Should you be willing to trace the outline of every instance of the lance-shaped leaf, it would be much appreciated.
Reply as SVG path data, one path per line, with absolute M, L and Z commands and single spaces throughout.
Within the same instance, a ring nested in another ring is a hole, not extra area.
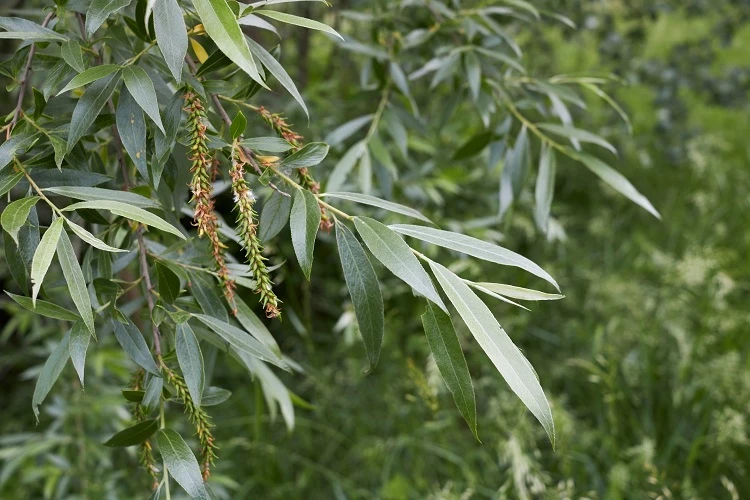
M 192 294 L 205 313 L 226 323 L 230 320 L 222 299 L 219 294 L 214 280 L 208 276 L 201 273 L 190 273 L 190 281 Z
M 44 234 L 34 254 L 32 262 L 30 275 L 32 283 L 32 302 L 36 303 L 36 298 L 40 290 L 42 282 L 48 270 L 56 250 L 57 244 L 63 229 L 63 218 L 58 217 L 51 225 Z
M 181 83 L 184 60 L 188 46 L 188 38 L 182 10 L 176 0 L 159 0 L 154 7 L 153 14 L 155 35 L 160 49 L 167 65 L 177 83 Z
M 291 169 L 308 168 L 319 164 L 324 160 L 327 155 L 329 150 L 329 145 L 322 143 L 308 143 L 303 148 L 282 160 L 281 165 L 282 167 Z
M 57 244 L 57 255 L 72 299 L 83 320 L 90 334 L 95 334 L 94 325 L 94 320 L 91 303 L 83 272 L 78 262 L 76 255 L 66 231 L 61 231 Z
M 543 426 L 554 447 L 555 437 L 554 424 L 550 407 L 543 390 L 532 367 L 499 324 L 489 309 L 459 277 L 440 264 L 430 261 L 430 265 L 444 291 L 475 338 L 511 388 Z
M 93 67 L 85 70 L 72 78 L 68 83 L 57 95 L 60 95 L 68 91 L 88 84 L 99 80 L 119 70 L 120 66 L 118 65 L 111 64 L 107 65 L 102 65 Z
M 528 301 L 539 301 L 558 300 L 564 298 L 565 296 L 561 294 L 551 294 L 531 289 L 504 284 L 480 282 L 475 284 L 478 286 L 503 296 Z
M 84 323 L 78 320 L 72 327 L 69 345 L 69 349 L 71 360 L 80 380 L 82 387 L 84 384 L 84 371 L 86 355 L 90 340 L 91 334 Z
M 70 332 L 66 332 L 61 341 L 54 349 L 45 363 L 39 375 L 32 398 L 32 408 L 38 423 L 39 419 L 39 407 L 48 394 L 64 368 L 69 358 L 69 352 Z
M 0 175 L 0 197 L 6 194 L 16 186 L 24 176 L 23 172 L 6 172 Z
M 245 352 L 260 359 L 271 363 L 283 369 L 288 370 L 288 367 L 279 354 L 274 352 L 265 345 L 244 331 L 228 323 L 219 320 L 210 316 L 199 314 L 192 315 L 202 322 L 222 338 L 231 346 L 239 351 Z
M 246 40 L 251 51 L 258 59 L 278 81 L 293 97 L 300 105 L 309 118 L 309 113 L 302 97 L 296 87 L 293 81 L 281 64 L 267 51 L 260 45 L 247 36 Z
M 206 499 L 208 495 L 201 475 L 201 471 L 196 458 L 182 437 L 176 431 L 169 429 L 161 429 L 157 435 L 157 441 L 159 449 L 167 469 L 169 473 L 182 488 L 186 491 L 191 498 Z
M 14 242 L 18 245 L 18 234 L 21 228 L 27 221 L 31 210 L 40 199 L 37 195 L 17 200 L 11 203 L 4 209 L 0 218 L 0 223 L 5 231 L 10 235 Z
M 225 0 L 193 0 L 193 3 L 207 33 L 221 51 L 241 69 L 245 72 L 255 81 L 263 87 L 268 88 L 261 78 L 242 31 L 233 12 Z
M 161 298 L 166 302 L 172 305 L 178 297 L 180 292 L 181 284 L 179 277 L 167 266 L 158 261 L 155 267 L 159 292 Z
M 160 376 L 160 372 L 152 356 L 143 336 L 137 326 L 127 318 L 123 318 L 124 322 L 114 319 L 110 320 L 116 338 L 130 358 L 138 365 L 154 375 Z
M 554 195 L 554 188 L 556 173 L 556 157 L 553 149 L 548 144 L 544 143 L 541 150 L 539 162 L 539 169 L 536 182 L 535 191 L 535 209 L 534 216 L 538 227 L 545 233 L 547 233 L 552 200 Z
M 105 446 L 112 447 L 126 447 L 141 444 L 154 434 L 159 428 L 159 424 L 158 419 L 150 419 L 138 423 L 117 433 L 104 443 Z
M 552 123 L 536 123 L 535 125 L 539 128 L 548 132 L 565 137 L 574 141 L 594 144 L 602 147 L 617 155 L 617 151 L 615 147 L 603 138 L 590 132 L 570 126 L 563 126 Z
M 0 147 L 0 171 L 2 171 L 16 156 L 21 154 L 31 147 L 38 137 L 36 134 L 24 133 L 19 133 L 4 142 Z
M 431 279 L 403 239 L 386 226 L 370 218 L 355 217 L 354 222 L 357 230 L 371 252 L 384 266 L 410 286 L 418 293 L 435 303 L 442 309 L 447 312 L 445 305 L 435 289 Z
M 597 158 L 587 155 L 579 154 L 573 157 L 579 159 L 586 167 L 602 179 L 608 185 L 632 201 L 646 210 L 658 219 L 662 219 L 659 213 L 653 206 L 647 198 L 643 195 L 621 174 Z
M 0 17 L 0 28 L 7 30 L 4 32 L 0 32 L 0 39 L 19 39 L 29 41 L 68 41 L 67 37 L 50 29 L 23 18 L 7 17 Z
M 63 196 L 75 199 L 87 201 L 95 201 L 99 200 L 116 201 L 141 208 L 159 208 L 159 204 L 155 201 L 138 194 L 132 192 L 91 187 L 79 186 L 77 187 L 65 186 L 45 188 L 44 191 L 48 191 Z
M 93 83 L 79 100 L 73 112 L 70 124 L 70 128 L 67 141 L 67 151 L 70 152 L 78 141 L 86 134 L 91 126 L 99 115 L 100 111 L 118 86 L 120 79 L 119 72 L 100 79 Z
M 117 253 L 120 252 L 128 252 L 125 250 L 113 247 L 107 244 L 82 227 L 67 219 L 66 218 L 66 223 L 77 236 L 90 245 L 98 249 L 105 251 Z
M 370 371 L 377 365 L 381 349 L 384 332 L 384 306 L 379 283 L 374 270 L 364 250 L 352 232 L 343 223 L 336 223 L 336 239 L 345 279 L 354 307 L 360 333 L 363 339 L 370 364 Z
M 202 353 L 197 339 L 192 329 L 186 321 L 177 325 L 175 335 L 175 348 L 179 365 L 184 377 L 191 398 L 196 406 L 200 406 L 205 383 L 204 363 Z
M 292 203 L 291 197 L 281 195 L 273 191 L 262 207 L 258 231 L 258 237 L 264 244 L 278 234 L 286 225 L 289 219 Z
M 85 29 L 88 36 L 92 36 L 97 30 L 106 20 L 111 15 L 119 10 L 129 6 L 132 0 L 93 0 L 90 5 L 86 15 Z
M 313 262 L 314 246 L 316 237 L 321 218 L 321 212 L 316 198 L 309 190 L 298 190 L 295 196 L 290 216 L 290 225 L 292 241 L 296 256 L 305 276 L 309 281 Z
M 156 125 L 162 133 L 166 133 L 159 112 L 158 102 L 153 82 L 146 72 L 141 68 L 137 66 L 129 66 L 123 69 L 123 80 L 131 96 L 142 109 Z
M 396 213 L 413 217 L 426 222 L 431 223 L 433 222 L 418 211 L 412 208 L 393 202 L 381 199 L 371 195 L 357 193 L 341 192 L 334 192 L 320 195 L 323 197 L 327 197 L 346 200 L 380 208 Z
M 292 149 L 292 145 L 287 141 L 281 138 L 275 137 L 256 137 L 254 138 L 245 139 L 240 143 L 244 146 L 251 149 L 255 149 L 270 152 L 285 152 Z
M 80 73 L 85 71 L 85 67 L 82 48 L 78 42 L 74 40 L 69 40 L 61 45 L 61 55 L 67 64 Z
M 116 116 L 117 128 L 121 138 L 123 146 L 133 162 L 142 178 L 148 181 L 151 181 L 148 170 L 147 162 L 146 143 L 146 123 L 142 111 L 129 91 L 124 88 L 120 93 Z
M 72 321 L 74 322 L 80 320 L 80 317 L 71 311 L 53 303 L 38 299 L 36 300 L 36 304 L 34 305 L 31 298 L 14 294 L 6 291 L 5 293 L 14 301 L 19 305 L 25 309 L 48 318 L 66 321 Z
M 107 210 L 118 216 L 124 217 L 178 236 L 182 239 L 186 239 L 184 235 L 176 228 L 161 218 L 143 209 L 119 201 L 105 200 L 95 200 L 76 203 L 68 206 L 62 210 L 69 211 L 83 209 L 94 209 Z
M 281 353 L 280 349 L 276 341 L 266 326 L 250 308 L 244 301 L 239 298 L 235 298 L 236 306 L 236 318 L 245 330 L 276 353 Z
M 502 265 L 518 267 L 549 282 L 559 290 L 558 284 L 546 271 L 530 260 L 516 253 L 497 245 L 458 233 L 428 227 L 412 225 L 399 225 L 388 226 L 394 231 L 430 243 L 484 260 Z
M 374 114 L 370 114 L 361 116 L 345 123 L 336 128 L 325 137 L 324 142 L 331 147 L 337 146 L 346 140 L 366 125 L 372 122 Z
M 344 41 L 344 38 L 332 28 L 325 24 L 302 17 L 277 11 L 265 10 L 257 10 L 253 13 L 262 15 L 281 22 L 324 32 L 334 35 Z
M 468 367 L 456 333 L 449 315 L 432 304 L 428 302 L 425 313 L 421 316 L 424 329 L 437 366 L 446 385 L 450 391 L 459 410 L 478 441 L 476 407 L 475 394 Z

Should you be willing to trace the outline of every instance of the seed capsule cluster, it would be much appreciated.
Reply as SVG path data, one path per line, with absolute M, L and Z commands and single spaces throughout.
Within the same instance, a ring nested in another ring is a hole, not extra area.
M 221 242 L 218 231 L 218 218 L 215 212 L 212 197 L 212 183 L 218 171 L 218 163 L 214 161 L 210 154 L 206 133 L 206 111 L 199 97 L 193 92 L 189 90 L 184 95 L 188 117 L 187 127 L 190 138 L 190 155 L 192 178 L 190 185 L 192 193 L 191 203 L 194 203 L 194 224 L 198 229 L 199 237 L 206 237 L 209 242 L 218 277 L 222 285 L 224 295 L 230 304 L 234 304 L 234 293 L 235 283 L 231 279 L 226 265 L 225 252 L 226 246 Z

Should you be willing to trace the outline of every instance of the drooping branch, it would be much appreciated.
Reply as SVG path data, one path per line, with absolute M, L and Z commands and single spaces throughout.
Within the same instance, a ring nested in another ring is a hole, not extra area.
M 23 102 L 25 97 L 32 68 L 32 64 L 36 49 L 36 45 L 32 42 L 26 62 L 23 70 L 21 79 L 19 83 L 19 93 L 16 106 L 14 110 L 12 119 L 6 129 L 6 140 L 10 138 L 11 134 L 17 123 L 22 112 Z M 55 16 L 55 12 L 49 12 L 41 24 L 42 28 L 47 26 Z

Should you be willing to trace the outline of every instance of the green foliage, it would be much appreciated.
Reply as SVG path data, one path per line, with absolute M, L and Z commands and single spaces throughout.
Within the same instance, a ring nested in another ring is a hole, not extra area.
M 8 267 L 0 276 L 9 298 L 0 304 L 10 318 L 0 335 L 0 368 L 9 378 L 9 406 L 0 423 L 0 492 L 22 492 L 31 497 L 164 495 L 175 483 L 191 497 L 262 498 L 647 497 L 657 494 L 699 498 L 746 491 L 744 419 L 748 388 L 740 327 L 746 319 L 730 291 L 743 279 L 744 225 L 722 200 L 749 188 L 741 172 L 743 113 L 721 106 L 746 102 L 743 93 L 721 84 L 733 79 L 715 68 L 693 75 L 693 46 L 712 33 L 714 18 L 696 18 L 697 3 L 648 19 L 649 6 L 594 5 L 588 2 L 383 2 L 343 5 L 215 0 L 122 1 L 26 2 L 28 8 L 0 19 L 0 38 L 12 39 L 0 68 L 10 92 L 2 103 L 9 112 L 0 149 L 0 191 L 9 201 L 1 216 Z M 540 310 L 535 315 L 506 307 L 518 300 Z M 617 77 L 640 84 L 608 94 Z M 29 397 L 41 424 L 27 427 Z M 628 199 L 666 223 L 645 217 Z M 139 463 L 144 474 L 122 474 Z M 499 301 L 485 304 L 477 290 Z

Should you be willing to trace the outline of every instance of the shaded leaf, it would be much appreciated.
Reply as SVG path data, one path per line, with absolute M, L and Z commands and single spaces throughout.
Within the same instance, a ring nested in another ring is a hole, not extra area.
M 191 398 L 196 406 L 200 407 L 205 383 L 204 362 L 199 343 L 193 331 L 186 321 L 177 325 L 175 335 L 175 346 L 178 362 L 186 383 Z
M 159 428 L 159 424 L 158 419 L 150 419 L 138 423 L 117 433 L 104 443 L 105 446 L 112 447 L 126 447 L 141 444 L 154 434 Z
M 65 231 L 61 231 L 57 244 L 57 254 L 71 298 L 80 314 L 86 327 L 91 334 L 95 334 L 93 313 L 90 299 L 83 272 L 80 266 L 69 238 Z
M 120 344 L 131 359 L 138 365 L 153 375 L 160 376 L 160 372 L 152 356 L 143 336 L 137 326 L 127 318 L 123 317 L 124 322 L 112 318 L 111 323 L 115 336 Z
M 432 224 L 432 221 L 418 211 L 412 208 L 393 202 L 381 199 L 371 195 L 356 193 L 342 192 L 323 193 L 320 197 L 327 197 L 346 200 L 380 208 L 396 213 L 413 217 Z
M 84 386 L 84 370 L 86 355 L 90 340 L 91 334 L 84 323 L 78 320 L 72 327 L 69 347 L 70 357 L 74 367 L 79 377 L 82 386 Z
M 66 332 L 62 339 L 49 356 L 42 369 L 37 380 L 32 398 L 32 408 L 38 423 L 39 419 L 39 407 L 44 400 L 59 377 L 69 358 L 69 352 L 70 332 Z
M 321 219 L 321 212 L 316 197 L 309 190 L 298 190 L 295 196 L 290 216 L 290 228 L 292 241 L 296 256 L 306 278 L 310 280 L 311 271 L 313 262 L 315 240 Z

